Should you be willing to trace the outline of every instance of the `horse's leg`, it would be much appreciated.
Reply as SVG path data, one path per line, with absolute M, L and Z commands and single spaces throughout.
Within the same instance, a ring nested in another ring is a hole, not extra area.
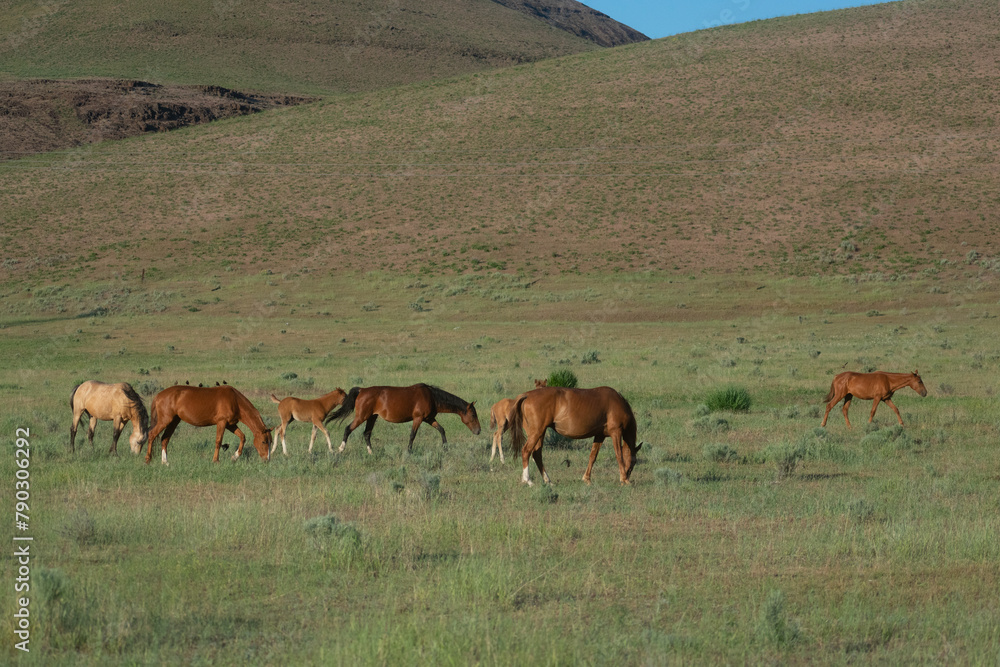
M 283 454 L 287 456 L 287 448 L 284 442 L 284 430 L 287 423 L 283 419 L 282 422 L 273 434 L 273 443 L 269 454 L 273 454 L 277 447 L 280 437 L 283 447 Z
M 371 443 L 371 435 L 374 425 L 378 418 L 378 414 L 373 414 L 367 420 L 365 429 L 363 433 L 369 455 L 373 453 Z M 410 441 L 412 445 L 412 433 Z
M 842 410 L 845 420 L 847 424 L 848 428 L 853 428 L 849 420 L 848 415 L 849 408 L 853 397 L 851 394 L 847 394 L 843 405 Z
M 543 465 L 541 443 L 539 443 L 539 447 L 532 452 L 532 456 L 539 470 L 545 484 L 546 483 L 551 484 L 551 481 L 546 472 Z
M 899 421 L 900 427 L 904 425 L 900 414 L 897 408 L 894 404 L 891 399 L 886 399 L 885 402 L 892 408 L 896 415 Z
M 360 416 L 356 415 L 354 419 L 345 429 L 343 437 L 342 442 L 338 450 L 339 452 L 343 452 L 346 446 L 346 441 L 351 433 L 360 425 L 363 421 Z
M 117 457 L 117 443 L 126 423 L 120 417 L 116 417 L 113 421 L 113 436 L 111 448 L 109 450 L 109 454 L 113 454 Z
M 827 423 L 828 416 L 832 409 L 842 400 L 843 396 L 835 395 L 833 399 L 828 403 L 823 419 L 821 423 L 821 427 L 825 427 Z
M 246 440 L 244 435 L 237 425 L 233 424 L 232 426 L 227 426 L 226 428 L 239 437 L 239 445 L 236 452 L 232 457 L 233 462 L 239 460 L 242 454 Z M 217 442 L 216 455 L 216 462 L 217 458 L 219 444 Z M 221 433 L 219 436 L 219 441 L 221 444 Z
M 75 439 L 78 427 L 79 422 L 82 415 L 82 411 L 78 413 L 74 411 L 73 419 L 71 425 L 70 437 L 71 452 L 75 452 Z
M 442 426 L 440 426 L 438 422 L 435 420 L 430 423 L 432 427 L 433 427 L 440 432 L 442 439 L 442 446 L 446 446 L 447 442 L 445 432 Z
M 226 429 L 226 422 L 221 422 L 217 424 L 217 434 L 214 451 L 213 459 L 213 463 L 219 463 L 219 453 L 220 451 L 224 433 Z
M 529 462 L 536 447 L 540 447 L 542 437 L 545 431 L 543 428 L 540 434 L 532 434 L 527 440 L 522 449 L 522 463 L 523 467 L 522 476 L 522 482 L 530 486 L 534 484 L 530 481 L 529 470 Z
M 626 470 L 623 453 L 622 440 L 622 435 L 620 430 L 612 433 L 612 441 L 618 463 L 620 470 L 620 484 L 630 484 L 630 482 L 626 476 Z
M 317 420 L 319 421 L 314 422 L 314 429 L 317 428 L 324 434 L 328 443 L 328 448 L 330 452 L 333 452 L 332 442 L 328 431 L 323 425 L 321 420 Z
M 312 424 L 311 435 L 308 450 L 309 453 L 311 453 L 315 439 L 317 431 L 316 424 Z
M 161 460 L 162 464 L 167 465 L 167 447 L 170 439 L 180 422 L 180 417 L 176 417 L 163 429 L 163 433 L 161 441 Z M 149 461 L 148 454 L 147 455 L 147 462 Z
M 878 396 L 873 399 L 873 404 L 870 415 L 869 422 L 870 423 L 872 422 L 876 411 L 881 399 Z
M 416 435 L 418 429 L 421 423 L 423 423 L 422 417 L 418 417 L 413 418 L 413 423 L 410 434 L 408 444 L 407 451 L 408 453 L 412 451 L 412 445 Z
M 493 461 L 499 448 L 501 464 L 503 462 L 502 441 L 502 426 L 498 423 L 494 435 L 493 434 L 491 453 L 490 462 Z
M 592 468 L 604 441 L 603 437 L 600 438 L 595 438 L 590 455 L 588 465 L 583 477 L 583 481 L 590 485 Z
M 88 434 L 88 440 L 91 447 L 94 445 L 93 440 L 97 421 L 97 417 L 91 416 L 90 418 Z

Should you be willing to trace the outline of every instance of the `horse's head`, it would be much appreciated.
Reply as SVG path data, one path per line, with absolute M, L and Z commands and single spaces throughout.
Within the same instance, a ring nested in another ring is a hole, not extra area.
M 142 447 L 146 442 L 148 435 L 148 425 L 146 430 L 143 430 L 137 423 L 133 427 L 129 442 L 130 448 L 133 454 L 137 454 L 141 453 Z
M 260 432 L 254 434 L 254 445 L 260 456 L 264 461 L 269 461 L 270 446 L 272 442 L 272 429 L 264 425 L 263 430 Z
M 467 426 L 474 435 L 479 435 L 481 431 L 481 427 L 479 421 L 477 412 L 474 406 L 474 402 L 468 404 L 467 408 L 462 412 L 460 414 L 462 422 Z
M 911 381 L 909 386 L 915 390 L 919 395 L 923 397 L 927 396 L 927 389 L 923 383 L 921 378 L 916 370 L 913 370 Z
M 631 473 L 637 461 L 637 456 L 638 452 L 642 447 L 643 443 L 639 443 L 633 446 L 633 445 L 626 442 L 627 447 L 622 448 L 623 459 L 625 464 L 625 479 L 627 484 L 631 474 Z

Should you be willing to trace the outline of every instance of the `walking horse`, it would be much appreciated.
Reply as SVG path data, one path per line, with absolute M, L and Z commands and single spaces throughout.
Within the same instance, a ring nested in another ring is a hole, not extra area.
M 439 413 L 456 413 L 472 433 L 478 435 L 481 429 L 474 405 L 437 387 L 425 384 L 418 384 L 408 387 L 378 386 L 365 388 L 353 387 L 339 408 L 328 416 L 325 421 L 341 420 L 353 412 L 356 416 L 345 429 L 343 439 L 338 451 L 344 451 L 349 435 L 362 423 L 366 423 L 364 435 L 368 453 L 372 453 L 370 435 L 378 416 L 392 423 L 413 422 L 406 451 L 411 451 L 415 436 L 420 425 L 426 422 L 441 433 L 442 445 L 447 444 L 445 431 L 436 420 Z
M 840 401 L 845 400 L 842 410 L 847 426 L 852 428 L 848 416 L 848 411 L 853 398 L 874 400 L 869 419 L 870 424 L 881 401 L 887 403 L 895 413 L 901 427 L 904 423 L 898 410 L 892 401 L 893 394 L 901 388 L 910 387 L 922 397 L 927 396 L 927 391 L 918 373 L 915 369 L 912 373 L 898 373 L 876 372 L 869 373 L 843 372 L 834 377 L 830 390 L 824 399 L 827 406 L 821 425 L 825 428 L 829 413 Z

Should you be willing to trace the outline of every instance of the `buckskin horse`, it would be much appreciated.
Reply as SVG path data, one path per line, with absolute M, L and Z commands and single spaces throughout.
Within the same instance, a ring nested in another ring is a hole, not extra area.
M 515 399 L 502 398 L 491 407 L 489 427 L 494 430 L 490 459 L 491 463 L 499 450 L 500 462 L 504 464 L 504 456 L 502 448 L 502 436 L 509 428 L 509 423 L 507 418 Z M 542 380 L 534 379 L 535 388 L 547 386 L 547 379 Z
M 329 452 L 333 452 L 332 442 L 328 432 L 323 423 L 324 418 L 330 413 L 332 409 L 342 404 L 347 395 L 341 388 L 337 388 L 331 392 L 317 398 L 309 400 L 289 397 L 280 400 L 272 393 L 271 400 L 278 404 L 278 409 L 281 422 L 274 435 L 274 440 L 270 453 L 274 453 L 280 436 L 283 454 L 287 456 L 287 448 L 285 440 L 285 433 L 287 425 L 292 421 L 312 422 L 312 428 L 308 451 L 311 452 L 318 428 L 327 438 Z
M 271 431 L 264 423 L 259 412 L 243 394 L 231 386 L 199 387 L 176 385 L 167 388 L 158 393 L 152 403 L 151 411 L 153 426 L 149 434 L 149 442 L 145 462 L 150 463 L 155 440 L 162 435 L 161 462 L 167 465 L 167 445 L 178 424 L 183 421 L 197 427 L 216 426 L 217 432 L 213 462 L 218 462 L 224 433 L 227 429 L 239 437 L 239 447 L 231 459 L 238 460 L 242 453 L 245 443 L 245 437 L 238 427 L 239 422 L 246 424 L 253 433 L 255 447 L 262 459 L 269 460 L 269 445 L 271 441 Z
M 441 433 L 442 445 L 447 444 L 445 431 L 436 420 L 439 413 L 456 413 L 473 434 L 478 435 L 481 430 L 474 402 L 470 403 L 437 387 L 421 383 L 407 387 L 379 386 L 365 388 L 355 387 L 351 389 L 341 406 L 326 418 L 326 422 L 343 419 L 354 411 L 355 417 L 345 429 L 343 439 L 338 451 L 342 452 L 345 448 L 348 437 L 362 422 L 366 422 L 364 436 L 368 452 L 372 453 L 370 435 L 378 416 L 391 423 L 413 422 L 406 451 L 411 451 L 415 436 L 420 425 L 426 421 Z
M 70 435 L 71 451 L 75 451 L 75 439 L 79 422 L 84 413 L 90 417 L 88 439 L 92 447 L 96 424 L 98 420 L 113 422 L 113 432 L 112 443 L 109 453 L 117 454 L 117 442 L 127 422 L 132 421 L 133 428 L 129 443 L 134 455 L 140 452 L 149 432 L 149 417 L 141 398 L 128 383 L 108 384 L 92 380 L 81 383 L 72 389 L 70 403 L 73 414 Z
M 922 397 L 927 396 L 927 391 L 918 373 L 915 369 L 912 373 L 899 373 L 875 372 L 870 373 L 844 372 L 837 375 L 832 382 L 830 390 L 824 399 L 827 406 L 821 425 L 825 428 L 829 413 L 840 401 L 844 400 L 842 411 L 848 428 L 852 428 L 847 414 L 853 398 L 873 400 L 869 421 L 871 424 L 880 401 L 887 403 L 895 413 L 902 427 L 903 421 L 898 410 L 891 400 L 895 391 L 905 387 L 910 387 Z
M 529 474 L 529 458 L 533 457 L 544 481 L 551 484 L 543 465 L 541 451 L 545 430 L 551 427 L 559 434 L 572 439 L 594 438 L 588 465 L 582 480 L 590 484 L 592 468 L 604 440 L 611 437 L 619 467 L 621 484 L 630 484 L 630 476 L 642 445 L 636 443 L 636 422 L 631 407 L 618 391 L 609 387 L 585 389 L 554 387 L 542 387 L 518 396 L 508 417 L 512 431 L 512 447 L 521 448 L 523 468 L 522 482 L 531 485 Z

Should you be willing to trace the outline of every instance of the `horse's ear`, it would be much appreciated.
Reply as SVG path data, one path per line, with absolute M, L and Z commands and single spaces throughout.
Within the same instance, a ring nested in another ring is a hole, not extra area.
M 913 375 L 918 376 L 919 376 L 918 370 L 914 368 Z

